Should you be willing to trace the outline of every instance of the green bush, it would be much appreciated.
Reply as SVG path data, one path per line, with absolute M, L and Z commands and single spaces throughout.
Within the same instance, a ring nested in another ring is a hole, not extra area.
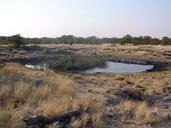
M 67 56 L 63 57 L 59 57 L 59 58 L 55 60 L 49 61 L 47 63 L 49 66 L 49 68 L 59 70 L 84 70 L 89 69 L 95 67 L 100 67 L 105 66 L 106 62 L 105 64 L 105 59 L 104 57 L 100 57 L 84 56 Z
M 14 35 L 10 37 L 10 42 L 12 43 L 13 47 L 18 49 L 19 48 L 22 46 L 26 45 L 25 44 L 22 37 L 19 35 Z

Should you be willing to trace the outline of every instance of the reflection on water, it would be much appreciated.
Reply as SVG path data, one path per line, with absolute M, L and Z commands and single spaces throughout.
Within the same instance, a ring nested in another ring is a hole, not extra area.
M 99 73 L 97 72 L 106 73 L 126 73 L 141 72 L 146 71 L 154 68 L 154 66 L 152 65 L 147 65 L 131 64 L 119 63 L 108 61 L 106 62 L 106 66 L 102 68 L 95 68 L 87 70 L 86 73 Z
M 51 71 L 48 66 L 47 64 L 34 65 L 32 64 L 25 64 L 25 67 L 30 68 L 36 70 L 47 71 Z
M 154 68 L 154 66 L 152 65 L 145 65 L 133 64 L 119 63 L 108 61 L 107 60 L 106 65 L 105 67 L 98 68 L 100 67 L 95 67 L 95 68 L 84 71 L 84 73 L 91 73 L 89 74 L 94 73 L 128 73 L 141 72 L 149 70 Z M 49 69 L 48 65 L 47 64 L 35 65 L 30 64 L 26 64 L 25 67 L 30 68 L 37 70 L 47 71 L 51 71 L 54 69 Z

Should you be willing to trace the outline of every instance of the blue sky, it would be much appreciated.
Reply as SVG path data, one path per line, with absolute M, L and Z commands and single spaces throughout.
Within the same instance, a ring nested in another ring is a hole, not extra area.
M 54 37 L 71 34 L 77 36 L 83 36 L 85 37 L 94 35 L 100 37 L 120 37 L 127 34 L 130 34 L 134 36 L 149 35 L 155 37 L 160 37 L 167 36 L 171 37 L 171 0 L 0 0 L 0 35 L 10 35 L 19 33 L 23 36 L 28 37 Z

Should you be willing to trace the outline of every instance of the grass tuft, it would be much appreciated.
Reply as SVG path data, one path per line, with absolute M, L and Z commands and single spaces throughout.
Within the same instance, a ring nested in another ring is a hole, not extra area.
M 95 125 L 100 121 L 100 115 L 102 114 L 103 106 L 95 101 L 91 96 L 78 93 L 77 89 L 73 81 L 61 75 L 58 75 L 54 73 L 49 73 L 38 71 L 29 70 L 24 68 L 20 65 L 12 64 L 7 64 L 0 72 L 0 74 L 4 74 L 11 77 L 5 78 L 4 76 L 0 76 L 0 127 L 7 128 L 23 128 L 24 126 L 23 122 L 21 119 L 26 116 L 33 115 L 37 114 L 38 115 L 52 116 L 58 114 L 62 114 L 70 111 L 74 111 L 79 109 L 86 114 L 90 113 L 93 124 L 91 125 Z M 77 123 L 77 126 L 81 126 L 85 125 L 87 119 L 88 121 L 90 117 L 85 116 L 75 120 Z M 39 79 L 43 79 L 44 83 L 38 87 L 32 85 L 34 78 Z M 76 123 L 72 122 L 72 123 L 75 128 Z M 10 73 L 15 73 L 17 77 L 13 74 Z
M 139 102 L 129 101 L 125 101 L 121 103 L 116 107 L 122 114 L 122 111 L 126 111 L 124 110 L 131 112 L 133 114 L 133 118 L 129 120 L 132 121 L 135 123 L 142 124 L 151 124 L 159 122 L 162 120 L 162 116 L 160 115 L 158 115 L 159 109 L 158 107 L 154 106 L 148 106 L 146 102 Z

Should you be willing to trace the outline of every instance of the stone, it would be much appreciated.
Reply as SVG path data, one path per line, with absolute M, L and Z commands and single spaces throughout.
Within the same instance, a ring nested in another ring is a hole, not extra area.
M 32 85 L 35 85 L 33 86 L 39 87 L 43 85 L 44 83 L 45 82 L 41 79 L 35 79 L 34 81 L 33 79 Z
M 109 98 L 106 100 L 106 104 L 113 105 L 117 105 L 123 100 L 120 98 Z
M 113 92 L 115 96 L 118 96 L 122 98 L 120 99 L 127 100 L 142 101 L 146 101 L 147 103 L 152 104 L 154 103 L 154 101 L 153 97 L 150 96 L 145 94 L 142 92 L 138 90 L 134 89 L 128 89 L 130 88 L 122 90 L 120 89 L 116 90 Z
M 171 84 L 170 86 L 163 88 L 163 92 L 166 94 L 171 94 Z
M 162 99 L 164 100 L 162 101 L 167 102 L 171 102 L 171 94 L 170 94 Z
M 105 115 L 109 118 L 111 118 L 116 120 L 120 117 L 119 116 L 116 112 L 107 112 Z
M 123 121 L 129 120 L 133 118 L 133 112 L 129 110 L 124 110 L 120 112 L 122 118 L 122 122 Z

